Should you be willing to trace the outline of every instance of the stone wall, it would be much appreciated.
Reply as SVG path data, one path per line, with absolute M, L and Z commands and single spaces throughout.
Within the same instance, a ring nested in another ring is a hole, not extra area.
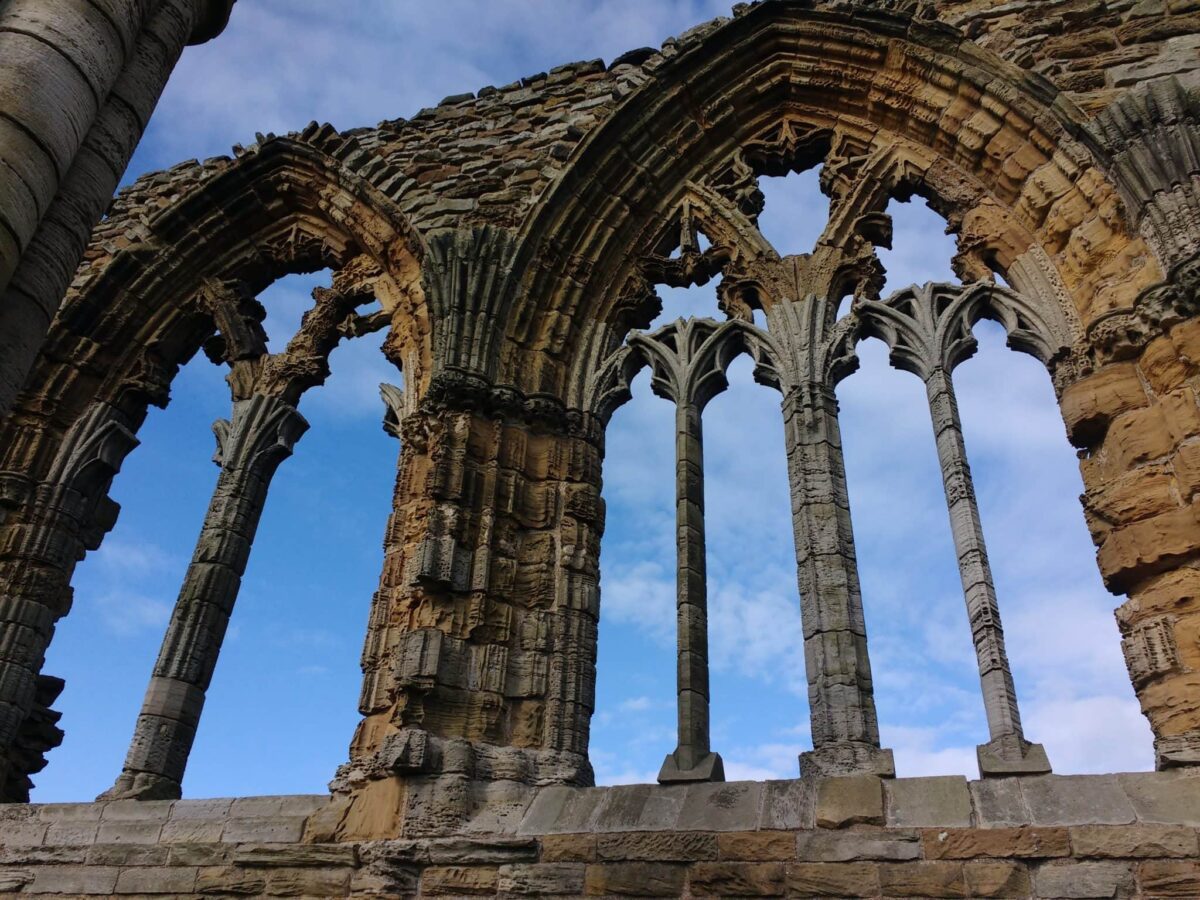
M 317 796 L 19 806 L 0 809 L 0 890 L 9 895 L 320 896 L 754 896 L 908 898 L 1098 898 L 1131 897 L 1193 898 L 1200 896 L 1200 777 L 1176 772 L 1096 776 L 1050 776 L 969 782 L 959 776 L 884 780 L 872 776 L 680 786 L 640 785 L 589 789 L 554 787 L 529 792 L 510 818 L 482 815 L 456 835 L 373 842 L 329 842 L 329 827 L 339 816 L 337 802 Z

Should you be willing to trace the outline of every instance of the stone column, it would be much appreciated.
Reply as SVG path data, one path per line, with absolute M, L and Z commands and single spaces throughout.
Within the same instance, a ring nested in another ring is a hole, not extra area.
M 0 118 L 0 415 L 7 411 L 21 387 L 82 254 L 90 232 L 103 213 L 145 129 L 151 113 L 185 45 L 207 40 L 222 31 L 234 0 L 115 0 L 102 4 L 64 0 L 9 0 L 0 13 L 0 95 L 5 96 L 5 115 Z
M 676 404 L 676 536 L 677 558 L 677 687 L 678 745 L 674 752 L 667 755 L 657 779 L 661 783 L 725 780 L 721 756 L 710 751 L 708 651 L 702 414 L 700 406 L 689 397 L 678 397 Z
M 976 749 L 981 776 L 1048 773 L 1052 770 L 1042 746 L 1024 740 L 1015 688 L 1007 657 L 994 584 L 988 559 L 951 376 L 942 365 L 930 369 L 925 381 L 949 515 L 973 642 L 976 650 L 990 740 Z
M 843 459 L 836 398 L 832 389 L 823 383 L 808 382 L 787 392 L 783 402 L 788 465 L 803 625 L 805 663 L 808 677 L 813 750 L 800 755 L 801 774 L 832 775 L 867 773 L 890 777 L 895 774 L 892 751 L 880 748 L 867 641 Z
M 147 690 L 123 770 L 115 785 L 102 798 L 170 799 L 180 797 L 181 784 L 208 687 L 212 677 L 272 477 L 279 463 L 291 454 L 294 444 L 309 425 L 291 404 L 271 396 L 257 395 L 235 403 L 231 421 L 219 420 L 214 427 L 218 443 L 217 459 L 221 472 Z
M 0 530 L 0 802 L 28 801 L 28 774 L 14 758 L 14 745 L 37 705 L 38 693 L 44 693 L 45 676 L 39 674 L 58 619 L 67 614 L 72 604 L 71 574 L 86 550 L 98 547 L 101 536 L 114 524 L 118 507 L 107 499 L 107 489 L 127 453 L 138 443 L 129 422 L 119 411 L 105 403 L 96 403 L 61 437 L 57 452 L 42 483 L 31 489 L 0 479 L 0 500 L 21 491 L 26 498 Z

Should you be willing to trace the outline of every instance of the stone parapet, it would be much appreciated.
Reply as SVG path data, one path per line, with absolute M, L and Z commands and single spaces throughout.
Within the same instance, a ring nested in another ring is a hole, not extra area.
M 766 782 L 589 788 L 551 787 L 529 792 L 523 816 L 479 816 L 454 835 L 329 843 L 329 820 L 336 817 L 340 802 L 325 795 L 16 806 L 0 809 L 0 895 L 157 896 L 562 896 L 1021 897 L 1200 897 L 1200 777 L 1182 771 L 1090 776 L 1042 776 L 969 782 L 961 776 L 886 780 L 870 776 Z

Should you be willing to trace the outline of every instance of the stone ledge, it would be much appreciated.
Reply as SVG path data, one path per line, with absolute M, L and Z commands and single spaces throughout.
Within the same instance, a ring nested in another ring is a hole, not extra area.
M 867 777 L 699 785 L 540 789 L 521 821 L 491 816 L 505 831 L 339 843 L 301 842 L 305 819 L 330 807 L 328 796 L 270 797 L 143 803 L 56 804 L 0 807 L 0 895 L 144 896 L 491 896 L 519 894 L 553 896 L 691 896 L 1038 897 L 1200 896 L 1200 773 L 1166 772 L 1092 776 L 1041 776 L 969 783 L 960 778 L 883 780 Z

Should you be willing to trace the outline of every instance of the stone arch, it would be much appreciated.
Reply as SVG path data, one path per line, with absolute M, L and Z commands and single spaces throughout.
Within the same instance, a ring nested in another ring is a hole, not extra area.
M 1086 323 L 1106 310 L 1130 307 L 1139 290 L 1162 276 L 1146 244 L 1124 220 L 1118 192 L 1102 169 L 1096 143 L 1084 129 L 1084 116 L 1048 83 L 982 50 L 948 26 L 895 12 L 846 4 L 768 3 L 755 6 L 683 48 L 656 69 L 652 78 L 583 142 L 569 170 L 531 216 L 513 267 L 525 276 L 507 323 L 508 339 L 498 378 L 530 390 L 555 390 L 592 330 L 613 319 L 617 309 L 638 299 L 629 281 L 637 252 L 653 245 L 663 217 L 681 201 L 689 183 L 724 178 L 740 147 L 752 146 L 773 167 L 806 167 L 826 158 L 825 147 L 839 141 L 845 162 L 883 147 L 892 150 L 892 184 L 879 183 L 880 200 L 900 187 L 929 198 L 960 234 L 963 266 L 986 271 L 985 262 L 1006 271 L 1036 259 L 1062 284 L 1075 314 Z M 804 134 L 787 128 L 789 121 L 803 124 Z
M 306 426 L 292 407 L 303 391 L 328 376 L 328 354 L 342 337 L 355 335 L 360 327 L 389 327 L 384 353 L 403 370 L 417 390 L 429 381 L 431 365 L 430 326 L 420 282 L 424 243 L 393 204 L 364 177 L 339 162 L 356 148 L 354 142 L 315 124 L 299 136 L 267 139 L 234 159 L 183 167 L 132 188 L 100 228 L 88 257 L 55 321 L 30 383 L 3 427 L 4 456 L 0 460 L 0 527 L 7 545 L 0 567 L 12 571 L 15 626 L 27 629 L 25 660 L 5 660 L 11 676 L 26 685 L 0 717 L 0 760 L 31 710 L 41 662 L 56 620 L 69 610 L 73 567 L 112 527 L 118 510 L 106 493 L 151 404 L 165 406 L 176 371 L 199 349 L 230 364 L 235 415 L 218 434 L 219 450 L 229 456 L 229 429 L 239 422 L 238 404 L 258 403 L 246 377 L 258 378 L 291 412 L 282 416 L 247 406 L 242 418 L 280 428 L 282 457 Z M 256 294 L 281 276 L 334 268 L 335 288 L 318 295 L 305 326 L 284 354 L 266 354 Z M 383 307 L 369 325 L 351 312 L 370 293 Z M 10 786 L 25 776 L 9 771 Z

